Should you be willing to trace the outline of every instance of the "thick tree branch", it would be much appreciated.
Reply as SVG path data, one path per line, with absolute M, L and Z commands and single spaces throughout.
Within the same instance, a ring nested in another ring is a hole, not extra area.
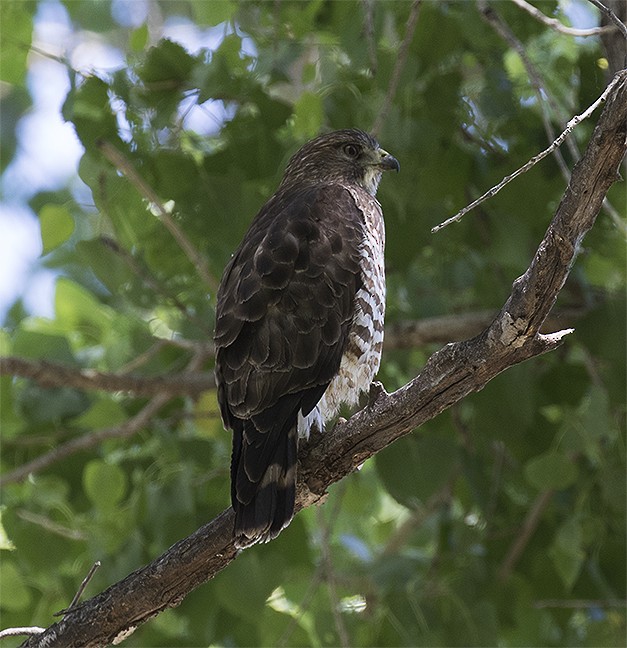
M 319 502 L 329 485 L 341 479 L 366 459 L 472 392 L 482 389 L 491 378 L 511 366 L 557 347 L 568 331 L 547 335 L 538 333 L 565 281 L 584 235 L 592 226 L 607 191 L 616 178 L 616 171 L 625 151 L 627 108 L 626 72 L 615 84 L 583 158 L 574 169 L 569 186 L 528 270 L 514 282 L 512 291 L 503 308 L 488 328 L 472 340 L 447 345 L 431 357 L 422 372 L 407 385 L 388 396 L 381 387 L 372 390 L 370 406 L 326 434 L 316 436 L 301 452 L 297 509 Z M 208 524 L 176 544 L 155 560 L 69 612 L 64 618 L 41 634 L 28 639 L 25 646 L 99 646 L 120 642 L 139 625 L 169 607 L 178 605 L 189 592 L 228 565 L 237 555 L 232 542 L 233 512 L 228 508 Z

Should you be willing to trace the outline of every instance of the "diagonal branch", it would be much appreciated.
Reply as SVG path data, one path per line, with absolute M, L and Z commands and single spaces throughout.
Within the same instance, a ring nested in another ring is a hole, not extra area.
M 111 438 L 128 438 L 146 426 L 162 407 L 170 400 L 171 396 L 166 393 L 160 393 L 153 397 L 141 410 L 122 425 L 105 428 L 72 439 L 62 444 L 9 472 L 0 477 L 0 485 L 24 481 L 31 474 L 39 472 L 53 464 L 79 452 L 94 447 Z
M 27 478 L 30 474 L 38 472 L 49 466 L 78 452 L 94 447 L 111 438 L 127 438 L 132 436 L 147 425 L 158 412 L 172 397 L 172 393 L 165 389 L 157 392 L 145 406 L 136 414 L 122 425 L 105 428 L 74 438 L 62 444 L 9 472 L 0 477 L 0 485 L 22 481 Z M 205 360 L 205 355 L 202 350 L 198 350 L 188 364 L 186 370 L 193 375 L 199 368 Z M 7 358 L 2 358 L 3 365 Z M 22 359 L 17 358 L 21 362 L 26 362 Z
M 210 272 L 205 260 L 188 237 L 172 217 L 154 190 L 140 175 L 130 161 L 116 148 L 105 140 L 99 142 L 98 147 L 107 160 L 122 172 L 143 197 L 150 203 L 159 219 L 168 230 L 196 269 L 199 276 L 204 282 L 215 294 L 218 287 L 218 282 Z
M 411 43 L 417 23 L 422 0 L 413 0 L 406 26 L 406 30 L 404 38 L 399 48 L 398 54 L 386 94 L 383 105 L 370 132 L 376 136 L 387 118 L 395 95 L 399 85 L 401 75 L 406 63 L 409 51 L 409 47 Z
M 621 71 L 614 78 L 597 100 L 582 113 L 574 117 L 569 121 L 565 130 L 544 150 L 533 157 L 527 162 L 496 185 L 487 191 L 481 196 L 465 207 L 456 214 L 431 229 L 431 233 L 435 233 L 454 222 L 459 221 L 467 213 L 486 200 L 494 196 L 510 182 L 528 170 L 561 145 L 579 123 L 590 116 L 613 92 L 617 92 L 616 85 L 621 91 L 627 77 L 627 71 Z M 569 187 L 573 184 L 571 179 Z
M 528 270 L 514 282 L 512 292 L 498 315 L 485 331 L 471 340 L 450 344 L 433 354 L 420 374 L 412 381 L 392 394 L 386 394 L 380 386 L 371 390 L 371 404 L 329 433 L 317 436 L 300 452 L 300 473 L 297 497 L 297 510 L 321 501 L 329 485 L 341 479 L 381 449 L 438 414 L 468 394 L 481 389 L 495 376 L 509 367 L 557 347 L 569 330 L 547 335 L 538 333 L 567 277 L 583 237 L 594 223 L 605 195 L 616 178 L 617 168 L 626 151 L 627 95 L 626 79 L 624 74 L 614 86 L 582 160 L 576 165 L 568 188 Z M 238 554 L 232 543 L 233 510 L 227 509 L 192 535 L 180 541 L 155 560 L 74 609 L 40 635 L 29 638 L 24 645 L 29 647 L 76 646 L 101 646 L 120 642 L 141 624 L 168 608 L 178 605 L 188 593 L 227 566 Z

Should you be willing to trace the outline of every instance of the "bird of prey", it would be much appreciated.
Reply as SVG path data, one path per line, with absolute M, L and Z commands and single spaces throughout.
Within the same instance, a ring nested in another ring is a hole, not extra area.
M 383 171 L 400 168 L 397 160 L 379 146 L 373 137 L 357 128 L 334 131 L 309 141 L 291 157 L 278 190 L 259 211 L 224 271 L 218 292 L 215 334 L 217 392 L 223 423 L 233 431 L 231 471 L 231 498 L 235 516 L 234 541 L 241 548 L 275 538 L 294 516 L 298 438 L 307 437 L 312 430 L 322 433 L 325 423 L 336 416 L 342 404 L 357 405 L 360 393 L 368 389 L 380 365 L 385 304 L 384 227 L 381 207 L 375 196 Z

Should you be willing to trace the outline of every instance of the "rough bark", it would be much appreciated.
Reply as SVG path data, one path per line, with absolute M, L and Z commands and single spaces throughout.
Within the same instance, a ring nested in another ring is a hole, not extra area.
M 369 406 L 327 434 L 314 438 L 301 452 L 297 508 L 301 509 L 320 501 L 329 485 L 341 479 L 366 459 L 471 393 L 482 389 L 490 379 L 509 367 L 557 347 L 569 330 L 547 335 L 539 332 L 569 273 L 584 235 L 592 227 L 608 189 L 617 178 L 617 169 L 625 153 L 627 109 L 627 71 L 622 71 L 620 81 L 610 95 L 584 155 L 573 171 L 572 179 L 528 270 L 514 282 L 512 292 L 495 320 L 479 335 L 471 340 L 450 344 L 434 354 L 416 378 L 393 394 L 387 394 L 380 388 L 373 389 Z M 139 625 L 167 608 L 178 605 L 189 592 L 228 565 L 238 555 L 232 544 L 233 513 L 229 509 L 150 563 L 91 599 L 75 607 L 43 633 L 29 638 L 24 646 L 100 646 L 119 642 Z

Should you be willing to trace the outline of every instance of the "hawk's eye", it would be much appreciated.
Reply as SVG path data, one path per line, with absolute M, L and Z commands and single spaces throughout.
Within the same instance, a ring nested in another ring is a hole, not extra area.
M 352 144 L 346 144 L 344 147 L 344 151 L 348 157 L 355 158 L 359 155 L 359 151 L 358 147 Z

